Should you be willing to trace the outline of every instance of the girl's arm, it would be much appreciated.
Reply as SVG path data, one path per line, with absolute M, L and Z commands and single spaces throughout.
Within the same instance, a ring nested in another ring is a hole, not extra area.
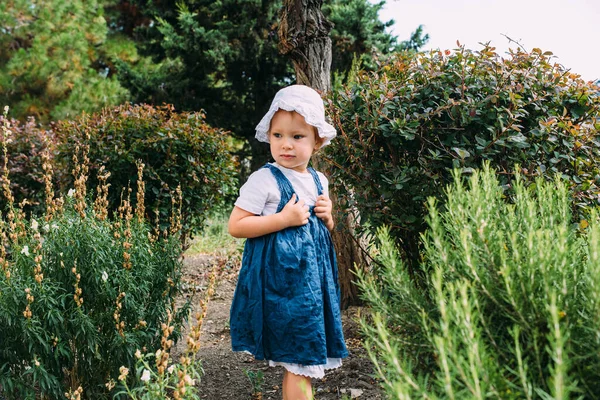
M 310 216 L 308 209 L 303 200 L 295 202 L 297 195 L 293 194 L 291 199 L 279 213 L 265 216 L 258 216 L 236 206 L 231 213 L 228 225 L 229 233 L 236 238 L 253 238 L 279 231 L 292 226 L 298 226 L 307 224 Z

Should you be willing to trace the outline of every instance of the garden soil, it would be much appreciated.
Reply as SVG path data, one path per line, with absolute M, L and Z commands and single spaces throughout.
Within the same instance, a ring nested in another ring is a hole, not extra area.
M 217 277 L 214 294 L 208 304 L 207 314 L 203 322 L 201 337 L 201 347 L 197 357 L 202 360 L 204 373 L 198 385 L 201 399 L 220 400 L 282 399 L 281 385 L 283 374 L 283 367 L 270 368 L 265 361 L 257 361 L 250 355 L 232 352 L 229 328 L 229 311 L 232 300 L 239 268 L 239 258 L 229 258 L 200 254 L 184 257 L 184 281 L 185 297 L 192 297 L 192 311 L 200 310 L 200 301 L 207 286 L 211 271 L 215 271 Z M 344 360 L 341 368 L 327 372 L 324 379 L 313 379 L 313 391 L 317 400 L 349 399 L 373 400 L 385 398 L 378 381 L 374 377 L 373 366 L 362 346 L 359 326 L 356 320 L 360 312 L 365 312 L 360 308 L 352 307 L 342 313 L 345 337 L 350 356 Z M 255 382 L 254 386 L 259 386 L 262 397 L 258 396 L 248 375 L 262 373 L 264 378 L 262 384 Z M 185 340 L 181 340 L 172 353 L 175 361 L 185 347 Z

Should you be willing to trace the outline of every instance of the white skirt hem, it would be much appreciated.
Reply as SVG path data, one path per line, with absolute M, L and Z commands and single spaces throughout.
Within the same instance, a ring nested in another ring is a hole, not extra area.
M 291 363 L 281 362 L 277 362 L 269 360 L 269 367 L 282 366 L 288 371 L 296 375 L 300 375 L 311 378 L 316 378 L 320 379 L 324 377 L 325 373 L 325 370 L 335 369 L 341 367 L 342 363 L 342 358 L 327 358 L 327 363 L 318 365 L 306 365 Z

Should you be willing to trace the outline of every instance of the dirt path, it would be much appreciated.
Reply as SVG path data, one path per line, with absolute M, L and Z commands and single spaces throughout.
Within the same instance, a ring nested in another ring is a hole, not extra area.
M 204 374 L 198 386 L 201 398 L 211 400 L 252 400 L 253 386 L 247 374 L 263 373 L 264 382 L 260 385 L 264 400 L 282 399 L 281 388 L 283 368 L 269 368 L 266 362 L 254 360 L 252 356 L 232 352 L 229 331 L 229 311 L 235 287 L 238 260 L 228 260 L 205 255 L 197 255 L 185 258 L 185 281 L 190 290 L 201 290 L 205 287 L 210 270 L 216 263 L 218 274 L 218 281 L 214 295 L 209 303 L 207 316 L 203 324 L 201 340 L 202 346 L 198 354 L 203 363 Z M 358 309 L 351 308 L 343 312 L 343 322 L 346 341 L 350 356 L 345 359 L 341 368 L 328 372 L 323 380 L 313 380 L 313 389 L 317 400 L 347 399 L 354 398 L 369 400 L 383 399 L 384 396 L 373 376 L 372 365 L 359 341 L 359 328 L 354 319 Z M 198 308 L 198 302 L 194 301 L 194 309 Z M 178 349 L 175 349 L 174 355 L 176 360 Z

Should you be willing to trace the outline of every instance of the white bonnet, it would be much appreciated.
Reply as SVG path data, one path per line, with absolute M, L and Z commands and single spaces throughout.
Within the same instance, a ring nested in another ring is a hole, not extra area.
M 279 90 L 276 94 L 268 111 L 256 127 L 256 139 L 262 142 L 269 143 L 268 133 L 273 115 L 280 109 L 287 111 L 294 111 L 303 116 L 307 123 L 317 128 L 319 137 L 324 139 L 322 146 L 329 144 L 331 140 L 336 136 L 336 131 L 334 127 L 325 121 L 325 115 L 323 102 L 319 94 L 313 89 L 307 86 L 301 85 L 292 85 Z

